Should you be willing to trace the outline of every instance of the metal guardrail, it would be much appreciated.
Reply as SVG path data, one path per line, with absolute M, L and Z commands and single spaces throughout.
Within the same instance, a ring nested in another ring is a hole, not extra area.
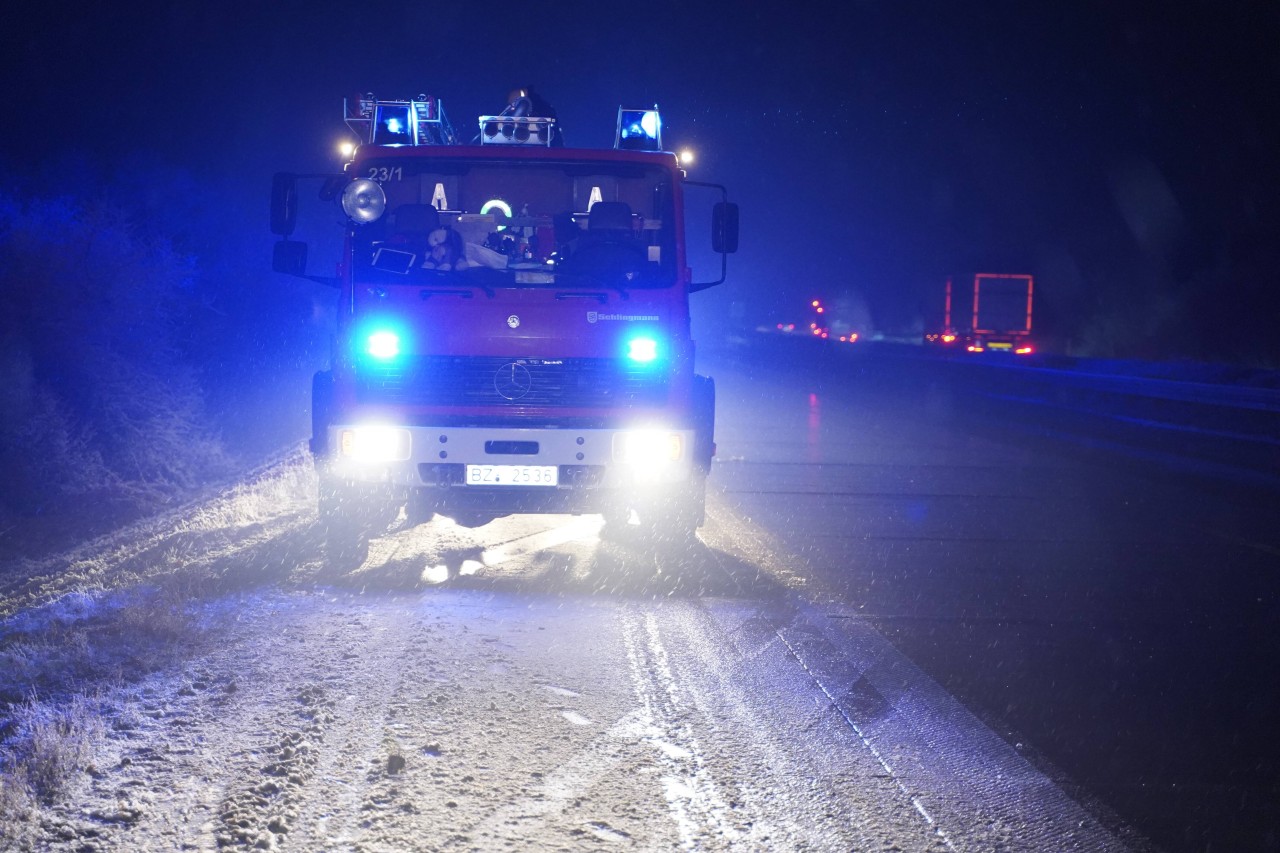
M 995 417 L 1008 424 L 1042 435 L 1185 472 L 1280 490 L 1280 390 L 1129 375 L 1109 375 L 1070 370 L 995 363 L 986 359 L 926 359 L 971 394 L 985 417 Z
M 856 363 L 859 374 L 866 376 L 880 360 L 911 379 L 950 391 L 954 414 L 1011 430 L 1032 438 L 1079 447 L 1164 470 L 1280 492 L 1280 388 L 1168 379 L 1169 368 L 1155 365 L 1166 374 L 1160 377 L 1095 372 L 1108 362 L 1042 358 L 1016 362 L 997 357 L 935 354 L 907 344 L 834 344 L 814 339 L 763 336 L 745 341 L 736 351 L 762 368 L 785 372 L 802 363 L 821 363 L 837 372 Z
M 1135 394 L 1140 396 L 1194 403 L 1280 412 L 1280 390 L 1191 380 L 1178 380 L 1121 374 L 1094 373 L 1088 370 L 1070 370 L 1036 366 L 1006 365 L 972 360 L 969 364 L 977 364 L 987 370 L 1025 372 L 1030 371 L 1055 383 L 1107 393 L 1122 394 Z

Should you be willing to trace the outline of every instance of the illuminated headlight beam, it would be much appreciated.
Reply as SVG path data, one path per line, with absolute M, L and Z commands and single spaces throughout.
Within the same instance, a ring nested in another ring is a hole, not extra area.
M 408 429 L 378 425 L 368 425 L 340 429 L 339 446 L 341 457 L 357 463 L 380 463 L 409 460 L 411 454 L 411 437 Z
M 683 436 L 679 433 L 661 429 L 645 429 L 615 433 L 613 445 L 613 454 L 615 461 L 641 469 L 649 469 L 680 461 L 683 456 L 684 445 Z

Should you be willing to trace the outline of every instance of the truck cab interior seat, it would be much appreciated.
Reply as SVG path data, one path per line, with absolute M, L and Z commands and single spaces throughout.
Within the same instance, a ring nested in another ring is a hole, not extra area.
M 604 276 L 625 275 L 629 278 L 644 268 L 644 248 L 636 241 L 631 208 L 627 203 L 598 201 L 592 206 L 588 215 L 587 231 L 579 246 L 569 259 L 569 269 L 591 275 Z
M 440 227 L 440 219 L 438 210 L 430 204 L 407 204 L 397 207 L 390 218 L 389 225 L 392 233 L 407 242 L 425 242 L 429 234 Z
M 588 233 L 594 237 L 615 238 L 632 236 L 632 210 L 626 202 L 613 202 L 597 201 L 591 208 L 588 215 Z

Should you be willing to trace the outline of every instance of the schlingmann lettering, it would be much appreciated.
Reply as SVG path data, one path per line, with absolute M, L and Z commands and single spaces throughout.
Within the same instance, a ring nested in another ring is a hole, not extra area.
M 609 314 L 593 312 L 588 312 L 588 318 L 589 322 L 605 321 L 625 321 L 629 322 L 640 321 L 654 322 L 659 320 L 658 315 Z

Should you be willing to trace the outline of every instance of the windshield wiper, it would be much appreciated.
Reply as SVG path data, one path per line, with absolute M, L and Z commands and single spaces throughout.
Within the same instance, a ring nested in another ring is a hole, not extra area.
M 490 298 L 496 298 L 496 290 L 481 281 L 475 281 L 473 276 L 464 274 L 467 270 L 456 270 L 422 269 L 422 273 L 442 279 L 446 279 L 449 284 L 459 284 L 481 290 Z M 422 291 L 422 298 L 428 298 L 432 293 L 447 294 L 456 294 L 460 292 L 470 293 L 470 291 L 460 291 L 456 289 L 445 289 L 436 291 Z M 435 287 L 434 283 L 428 285 Z
M 608 301 L 608 294 L 603 292 L 593 291 L 560 291 L 555 293 L 555 300 L 589 299 L 605 305 Z
M 564 279 L 585 283 L 597 287 L 609 288 L 617 291 L 623 299 L 630 299 L 629 290 L 620 282 L 588 273 L 569 271 L 554 271 L 554 275 L 557 281 Z

